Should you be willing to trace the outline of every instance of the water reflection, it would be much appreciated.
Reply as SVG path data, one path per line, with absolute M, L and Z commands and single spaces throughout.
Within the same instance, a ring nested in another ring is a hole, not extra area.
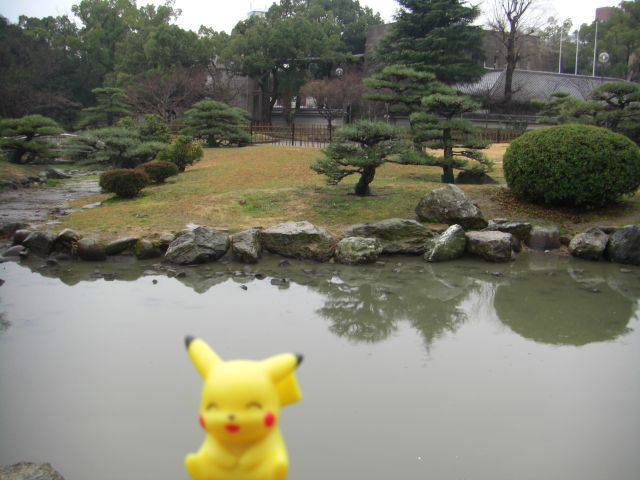
M 275 288 L 285 288 L 291 283 L 305 286 L 321 295 L 325 304 L 316 312 L 328 322 L 330 332 L 354 342 L 379 342 L 393 336 L 401 322 L 407 322 L 419 333 L 427 350 L 442 335 L 455 332 L 472 316 L 495 317 L 517 334 L 534 341 L 550 344 L 579 345 L 613 340 L 629 332 L 627 324 L 640 311 L 640 269 L 630 269 L 604 263 L 582 262 L 556 256 L 529 254 L 510 264 L 494 265 L 468 260 L 436 265 L 426 264 L 417 258 L 403 258 L 401 262 L 389 260 L 386 264 L 358 267 L 290 261 L 284 262 L 278 257 L 266 258 L 260 265 L 249 267 L 231 261 L 196 267 L 173 267 L 151 262 L 139 262 L 125 257 L 108 263 L 66 263 L 47 265 L 40 259 L 24 263 L 28 268 L 44 276 L 58 278 L 67 285 L 98 280 L 135 281 L 148 274 L 175 276 L 181 283 L 200 294 L 230 280 L 251 288 L 253 282 L 271 282 Z

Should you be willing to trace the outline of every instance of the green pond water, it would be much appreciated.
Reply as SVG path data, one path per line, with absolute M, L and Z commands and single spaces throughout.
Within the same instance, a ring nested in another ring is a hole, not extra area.
M 255 267 L 226 263 L 176 270 L 187 274 L 181 278 L 152 273 L 152 263 L 63 264 L 47 267 L 42 260 L 0 264 L 0 388 L 0 466 L 22 461 L 49 462 L 69 480 L 184 480 L 183 456 L 198 449 L 203 438 L 197 418 L 201 382 L 184 349 L 183 338 L 189 334 L 204 338 L 225 358 L 260 358 L 289 351 L 305 354 L 298 376 L 305 400 L 284 409 L 281 424 L 290 455 L 292 480 L 427 479 L 638 480 L 640 469 L 640 268 L 526 253 L 513 263 L 496 265 L 468 260 L 430 265 L 417 258 L 394 257 L 364 268 L 292 261 L 280 267 L 281 258 L 268 258 Z M 285 285 L 272 285 L 273 278 L 289 278 Z

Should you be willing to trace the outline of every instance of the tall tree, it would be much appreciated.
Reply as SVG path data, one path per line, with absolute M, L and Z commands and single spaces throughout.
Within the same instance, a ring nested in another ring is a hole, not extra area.
M 449 84 L 479 80 L 483 72 L 480 60 L 482 56 L 482 28 L 471 24 L 480 14 L 478 6 L 467 6 L 465 1 L 457 0 L 397 0 L 401 7 L 396 17 L 396 22 L 391 29 L 390 33 L 381 40 L 374 52 L 374 61 L 381 65 L 402 65 L 420 71 L 433 73 L 439 81 Z
M 506 59 L 504 94 L 504 103 L 511 103 L 513 95 L 513 76 L 518 63 L 522 58 L 523 41 L 525 37 L 534 33 L 541 27 L 541 21 L 534 10 L 538 0 L 494 0 L 491 15 L 488 24 L 489 28 L 497 32 L 499 38 L 505 49 L 505 61 Z
M 640 0 L 620 2 L 619 7 L 614 9 L 611 17 L 608 21 L 599 23 L 598 51 L 606 51 L 610 54 L 611 64 L 605 72 L 625 79 L 629 81 L 640 81 Z

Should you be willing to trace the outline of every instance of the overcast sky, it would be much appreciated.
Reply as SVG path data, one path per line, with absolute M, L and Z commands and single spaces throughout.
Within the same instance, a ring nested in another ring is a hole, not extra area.
M 268 8 L 274 0 L 176 0 L 175 5 L 182 10 L 182 15 L 177 23 L 184 28 L 197 31 L 201 23 L 218 31 L 230 31 L 237 22 L 246 18 L 247 13 L 251 10 Z M 20 15 L 37 17 L 54 16 L 67 14 L 71 17 L 71 6 L 77 4 L 80 0 L 0 0 L 0 14 L 15 23 Z M 546 6 L 544 12 L 545 18 L 552 15 L 562 19 L 571 18 L 575 26 L 593 21 L 596 8 L 604 6 L 613 6 L 618 5 L 620 1 L 596 0 L 539 0 L 544 2 Z M 365 5 L 380 13 L 385 21 L 392 21 L 397 5 L 396 0 L 360 0 L 361 5 Z M 138 0 L 138 6 L 150 3 L 156 4 L 162 4 L 165 0 Z M 477 0 L 478 4 L 484 2 Z M 483 3 L 487 3 L 491 0 L 487 0 Z

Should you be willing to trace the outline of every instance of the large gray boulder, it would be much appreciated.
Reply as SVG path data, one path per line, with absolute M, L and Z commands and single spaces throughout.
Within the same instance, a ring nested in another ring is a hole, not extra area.
M 68 174 L 60 169 L 51 167 L 50 167 L 45 170 L 44 175 L 49 179 L 64 179 L 71 178 L 71 175 Z
M 451 226 L 441 235 L 434 242 L 432 247 L 425 253 L 424 258 L 426 261 L 433 262 L 446 261 L 455 259 L 460 257 L 465 253 L 467 240 L 464 230 L 461 226 L 456 224 Z
M 169 246 L 165 254 L 165 259 L 170 262 L 183 265 L 204 263 L 214 261 L 224 256 L 230 246 L 230 239 L 228 234 L 211 227 L 205 226 L 198 226 L 192 230 L 185 232 L 178 236 Z
M 608 235 L 598 228 L 590 228 L 590 229 L 573 237 L 569 244 L 569 252 L 576 257 L 591 260 L 600 260 L 605 252 L 609 238 Z
M 78 241 L 77 248 L 77 254 L 80 259 L 86 261 L 105 261 L 107 256 L 104 243 L 96 239 L 88 238 L 83 238 Z
M 546 227 L 536 226 L 532 228 L 529 238 L 525 242 L 528 247 L 534 250 L 538 250 L 542 251 L 547 250 L 557 249 L 561 247 L 560 236 L 559 231 L 557 227 Z
M 424 254 L 428 244 L 437 234 L 415 220 L 407 219 L 393 218 L 367 224 L 359 224 L 348 227 L 343 234 L 344 237 L 360 237 L 375 238 L 380 241 L 382 248 L 382 253 L 389 254 Z
M 5 480 L 64 480 L 64 477 L 54 470 L 50 464 L 46 463 L 41 464 L 23 462 L 8 466 L 0 466 L 0 479 Z
M 237 260 L 244 263 L 255 263 L 260 259 L 262 252 L 262 246 L 260 236 L 260 229 L 256 228 L 252 228 L 237 233 L 232 236 L 231 243 L 232 256 Z
M 338 262 L 343 264 L 352 265 L 374 263 L 378 258 L 382 252 L 382 243 L 376 238 L 354 237 L 346 237 L 338 242 L 335 252 L 335 257 Z
M 629 225 L 616 230 L 610 237 L 606 252 L 609 258 L 612 262 L 629 264 L 640 265 L 640 225 Z
M 466 233 L 467 241 L 467 252 L 480 257 L 488 261 L 495 262 L 503 262 L 511 260 L 514 258 L 512 247 L 512 235 L 508 233 L 496 231 L 473 231 Z
M 42 255 L 49 255 L 53 250 L 57 235 L 50 231 L 34 231 L 27 236 L 21 244 L 27 247 L 31 252 Z
M 318 261 L 328 261 L 333 255 L 336 243 L 336 239 L 328 232 L 324 229 L 316 226 L 307 221 L 301 221 L 299 222 L 287 222 L 270 227 L 262 231 L 260 235 L 263 247 L 269 251 L 286 257 L 304 259 L 308 259 Z
M 487 221 L 483 218 L 480 210 L 466 195 L 459 187 L 450 184 L 434 190 L 422 197 L 415 210 L 418 219 L 424 222 L 434 223 L 457 224 L 461 226 L 466 230 L 479 230 L 487 227 Z

